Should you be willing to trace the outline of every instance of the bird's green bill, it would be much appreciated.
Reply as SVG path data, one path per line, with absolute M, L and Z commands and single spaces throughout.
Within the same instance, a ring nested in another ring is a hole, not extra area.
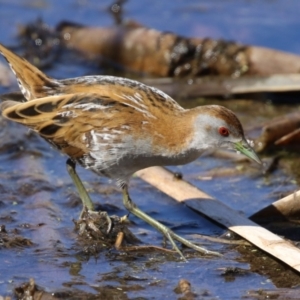
M 260 159 L 255 152 L 247 142 L 248 141 L 243 140 L 242 141 L 234 143 L 235 149 L 243 154 L 247 157 L 251 159 L 260 164 L 262 163 Z

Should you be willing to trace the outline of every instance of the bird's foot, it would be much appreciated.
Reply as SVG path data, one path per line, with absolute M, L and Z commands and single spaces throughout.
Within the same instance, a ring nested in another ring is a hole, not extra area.
M 182 237 L 173 232 L 173 231 L 164 225 L 159 222 L 155 220 L 157 222 L 155 228 L 156 228 L 160 231 L 161 231 L 164 236 L 171 244 L 174 250 L 180 255 L 182 259 L 186 261 L 186 259 L 179 248 L 178 247 L 175 242 L 175 240 L 179 242 L 187 247 L 197 251 L 203 254 L 208 255 L 219 256 L 223 256 L 219 253 L 214 251 L 207 250 L 206 248 L 201 247 Z
M 221 254 L 217 252 L 208 250 L 195 244 L 188 240 L 176 234 L 170 229 L 147 214 L 138 208 L 135 204 L 131 199 L 128 193 L 127 186 L 123 186 L 123 203 L 127 210 L 136 216 L 140 218 L 162 233 L 166 239 L 170 242 L 174 250 L 180 255 L 182 259 L 186 261 L 184 256 L 181 251 L 176 244 L 175 241 L 177 241 L 181 243 L 187 247 L 195 250 L 203 254 L 217 256 L 221 256 Z
M 113 223 L 112 217 L 110 217 L 106 211 L 101 211 L 97 212 L 97 211 L 90 210 L 89 211 L 87 207 L 84 207 L 80 215 L 79 221 L 77 223 L 79 226 L 79 234 L 81 235 L 84 231 L 87 227 L 88 228 L 98 233 L 98 232 L 103 231 L 104 228 L 106 229 L 104 232 L 108 235 L 111 231 Z

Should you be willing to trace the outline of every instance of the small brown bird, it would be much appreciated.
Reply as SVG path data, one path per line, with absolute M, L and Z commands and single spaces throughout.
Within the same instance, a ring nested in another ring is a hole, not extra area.
M 93 205 L 75 170 L 75 162 L 100 175 L 114 179 L 123 191 L 123 202 L 127 210 L 159 230 L 171 243 L 174 249 L 183 257 L 174 240 L 178 241 L 201 252 L 212 253 L 181 237 L 139 209 L 132 201 L 128 193 L 128 183 L 132 174 L 141 169 L 152 166 L 177 165 L 185 164 L 195 160 L 206 150 L 223 147 L 237 150 L 257 162 L 261 162 L 245 139 L 241 123 L 233 112 L 221 106 L 214 105 L 185 109 L 170 97 L 161 91 L 132 80 L 109 76 L 88 76 L 62 80 L 57 80 L 47 76 L 35 67 L 0 44 L 0 51 L 8 62 L 17 79 L 21 91 L 27 101 L 23 103 L 5 99 L 0 108 L 4 117 L 29 127 L 40 135 L 62 152 L 69 155 L 68 170 L 78 190 L 83 203 L 88 209 L 93 210 Z

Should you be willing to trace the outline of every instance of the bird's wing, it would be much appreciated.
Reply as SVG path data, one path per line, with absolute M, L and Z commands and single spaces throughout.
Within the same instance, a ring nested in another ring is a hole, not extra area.
M 138 126 L 143 120 L 143 114 L 133 107 L 106 97 L 101 98 L 98 94 L 75 94 L 52 96 L 37 99 L 23 103 L 8 100 L 1 103 L 0 108 L 4 117 L 11 120 L 22 124 L 31 128 L 62 151 L 72 157 L 79 157 L 92 151 L 99 150 L 99 144 L 108 146 L 114 144 L 121 146 L 121 141 L 125 134 L 128 135 L 131 131 L 133 126 Z M 104 151 L 108 149 L 101 148 Z

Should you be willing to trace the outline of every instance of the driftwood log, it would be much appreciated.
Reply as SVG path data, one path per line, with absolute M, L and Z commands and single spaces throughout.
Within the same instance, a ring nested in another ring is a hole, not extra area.
M 229 41 L 215 40 L 208 38 L 188 38 L 171 33 L 163 32 L 132 22 L 124 25 L 109 27 L 89 27 L 71 23 L 65 22 L 58 25 L 57 29 L 65 46 L 71 49 L 79 51 L 87 57 L 94 58 L 104 58 L 131 70 L 163 77 L 172 77 L 214 75 L 222 75 L 236 77 L 243 75 L 263 75 L 299 73 L 300 69 L 300 56 L 266 48 L 244 45 Z

